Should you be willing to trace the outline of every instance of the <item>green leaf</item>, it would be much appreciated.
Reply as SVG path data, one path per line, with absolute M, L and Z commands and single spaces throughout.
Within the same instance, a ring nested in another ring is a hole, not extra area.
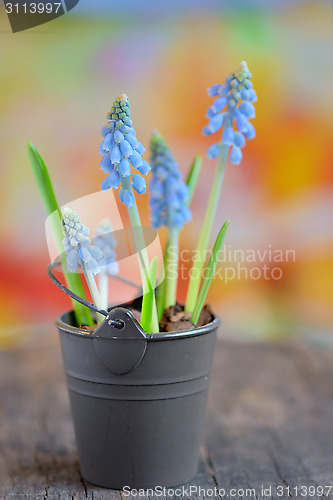
M 217 209 L 223 181 L 227 158 L 228 156 L 229 146 L 223 145 L 218 159 L 213 180 L 205 215 L 200 234 L 196 252 L 196 258 L 192 265 L 191 276 L 189 283 L 185 307 L 185 311 L 193 312 L 198 295 L 205 258 Z
M 61 213 L 47 168 L 40 154 L 30 141 L 27 148 L 29 158 L 38 188 L 48 216 L 51 216 L 51 224 L 53 232 L 68 288 L 81 297 L 85 299 L 85 295 L 81 279 L 79 274 L 65 272 L 66 262 L 62 241 L 64 237 L 61 226 Z M 94 322 L 89 309 L 76 301 L 72 300 L 76 320 L 78 325 L 85 325 L 92 326 Z
M 157 257 L 154 257 L 151 262 L 149 269 L 148 275 L 148 291 L 143 296 L 142 308 L 141 313 L 141 319 L 140 323 L 142 328 L 144 329 L 146 333 L 152 333 L 152 324 L 153 308 L 155 300 L 155 295 L 154 297 L 156 283 L 157 261 Z
M 140 217 L 136 203 L 130 207 L 128 207 L 128 211 L 131 223 L 134 241 L 138 257 L 142 284 L 143 294 L 144 295 L 150 291 L 148 281 L 150 264 L 149 263 L 148 255 Z M 154 333 L 159 331 L 155 294 L 153 292 L 153 307 L 151 327 Z M 132 185 L 129 177 L 121 177 L 121 184 L 124 191 L 127 191 L 134 195 Z
M 163 315 L 163 314 L 165 307 L 166 284 L 166 275 L 165 275 L 163 280 L 159 285 L 156 290 L 156 305 L 157 309 L 158 321 L 160 321 Z M 167 244 L 165 248 L 163 260 L 163 269 L 166 270 L 168 255 L 168 241 Z
M 206 271 L 194 309 L 191 320 L 195 325 L 198 320 L 212 280 L 214 275 L 215 270 L 219 255 L 230 220 L 227 220 L 221 229 L 218 235 L 214 245 L 213 249 Z
M 202 157 L 199 153 L 195 157 L 187 178 L 186 182 L 188 186 L 189 190 L 189 194 L 188 205 L 190 205 L 198 180 L 202 164 Z
M 179 229 L 173 227 L 169 227 L 168 238 L 168 244 L 166 253 L 167 257 L 166 259 L 165 274 L 165 297 L 164 308 L 168 308 L 175 305 L 176 301 L 178 278 L 179 247 Z

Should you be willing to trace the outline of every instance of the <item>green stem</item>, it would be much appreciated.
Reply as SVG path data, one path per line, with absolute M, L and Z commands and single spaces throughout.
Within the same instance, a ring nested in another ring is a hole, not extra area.
M 159 322 L 161 320 L 165 307 L 166 282 L 166 275 L 164 275 L 164 278 L 157 288 L 156 291 L 156 302 L 158 318 Z M 163 261 L 163 265 L 164 273 L 167 265 L 168 251 L 168 242 L 167 242 L 164 253 Z
M 169 227 L 169 233 L 167 249 L 167 254 L 165 274 L 166 289 L 165 290 L 165 300 L 164 307 L 165 309 L 176 304 L 176 299 L 178 276 L 179 245 L 179 229 L 171 227 Z
M 154 302 L 155 304 L 154 296 L 156 283 L 157 261 L 157 257 L 153 257 L 149 270 L 149 278 L 148 276 L 150 286 L 148 292 L 143 295 L 142 309 L 141 314 L 141 319 L 140 324 L 147 334 L 155 333 L 153 328 L 152 330 L 152 319 L 154 311 Z
M 187 178 L 186 183 L 188 185 L 189 197 L 187 204 L 190 205 L 199 177 L 200 172 L 202 164 L 202 156 L 198 153 L 195 157 Z
M 206 271 L 194 309 L 191 320 L 196 326 L 198 320 L 212 280 L 214 275 L 215 270 L 219 255 L 230 220 L 227 220 L 221 229 L 218 235 L 214 245 L 213 249 Z
M 229 150 L 229 146 L 223 144 L 218 160 L 208 204 L 198 244 L 196 254 L 197 258 L 192 267 L 190 282 L 188 290 L 186 303 L 185 307 L 185 311 L 193 312 L 196 301 L 201 280 L 201 275 L 205 260 L 205 253 L 207 249 L 217 209 L 224 176 L 225 168 Z
M 96 284 L 95 279 L 92 273 L 87 267 L 87 265 L 82 261 L 84 260 L 80 259 L 81 266 L 88 286 L 93 302 L 98 309 L 103 310 L 103 305 L 101 301 L 100 295 Z M 100 323 L 105 319 L 104 315 L 100 314 L 101 313 L 96 313 L 97 315 L 97 322 Z
M 152 324 L 151 331 L 154 333 L 159 333 L 159 323 L 157 315 L 157 310 L 155 293 L 156 279 L 155 277 L 155 284 L 153 292 L 153 307 L 152 320 Z
M 143 294 L 144 294 L 150 291 L 148 277 L 149 261 L 144 238 L 140 216 L 135 202 L 132 207 L 128 207 L 128 210 L 133 232 L 138 258 L 143 290 Z M 155 296 L 153 299 L 153 313 L 151 329 L 155 332 L 159 332 L 159 327 L 157 315 Z M 130 178 L 121 176 L 121 184 L 124 192 L 129 192 L 134 196 Z
M 29 158 L 38 188 L 48 216 L 49 216 L 53 233 L 64 274 L 65 280 L 69 289 L 84 299 L 85 295 L 80 275 L 75 273 L 70 273 L 66 272 L 66 257 L 64 253 L 64 249 L 62 243 L 64 236 L 62 231 L 61 222 L 62 217 L 59 205 L 56 198 L 52 183 L 46 166 L 41 156 L 30 141 L 27 148 Z M 91 326 L 94 322 L 89 309 L 73 299 L 72 300 L 73 308 L 77 324 Z
M 187 177 L 186 182 L 188 186 L 189 197 L 187 203 L 188 206 L 191 203 L 195 189 L 197 185 L 202 164 L 202 157 L 200 154 L 196 154 Z M 164 279 L 157 288 L 156 293 L 156 299 L 158 318 L 159 322 L 161 320 L 165 307 L 166 290 L 166 286 L 167 280 L 165 275 Z M 163 267 L 165 271 L 167 266 L 168 254 L 169 240 L 167 242 L 164 253 Z

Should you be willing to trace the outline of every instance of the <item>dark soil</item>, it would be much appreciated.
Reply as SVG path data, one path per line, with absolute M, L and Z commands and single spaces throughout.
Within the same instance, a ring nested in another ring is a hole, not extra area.
M 200 314 L 199 319 L 196 326 L 190 319 L 193 313 L 184 311 L 184 307 L 178 304 L 170 307 L 164 311 L 162 318 L 160 322 L 160 328 L 162 332 L 174 332 L 186 330 L 192 330 L 198 327 L 202 326 L 211 322 L 213 318 L 213 314 L 210 305 L 205 305 Z
M 89 333 L 93 332 L 98 328 L 99 324 L 96 323 L 90 326 L 84 325 L 79 325 L 79 329 L 80 328 L 87 331 Z
M 208 304 L 206 304 L 203 308 L 201 312 L 196 326 L 198 327 L 203 326 L 213 321 L 214 317 L 212 309 L 210 305 Z
M 199 319 L 196 326 L 190 320 L 192 313 L 184 311 L 184 307 L 178 304 L 171 306 L 164 311 L 160 324 L 160 332 L 175 332 L 187 330 L 193 330 L 197 327 L 203 326 L 209 323 L 213 320 L 213 313 L 209 304 L 205 305 L 200 314 Z M 88 332 L 93 332 L 99 327 L 98 323 L 91 326 L 80 325 L 80 327 Z M 136 320 L 140 323 L 141 312 L 136 309 L 130 309 Z

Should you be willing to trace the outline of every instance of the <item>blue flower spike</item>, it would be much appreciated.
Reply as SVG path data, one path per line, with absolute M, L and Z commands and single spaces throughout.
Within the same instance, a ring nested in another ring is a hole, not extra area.
M 68 272 L 77 272 L 80 263 L 83 262 L 91 272 L 95 275 L 100 272 L 100 260 L 104 254 L 102 252 L 97 246 L 91 245 L 91 239 L 87 236 L 90 234 L 90 230 L 82 223 L 80 218 L 75 211 L 66 207 L 63 212 L 62 226 L 65 237 L 63 243 L 67 257 L 66 258 Z
M 222 187 L 227 160 L 230 152 L 230 163 L 237 165 L 241 163 L 243 156 L 242 149 L 245 145 L 246 141 L 255 137 L 255 129 L 250 120 L 255 117 L 255 109 L 253 103 L 258 99 L 251 81 L 252 76 L 245 61 L 243 61 L 238 69 L 227 77 L 224 84 L 215 84 L 208 89 L 208 94 L 216 98 L 212 105 L 208 108 L 206 115 L 209 121 L 202 131 L 206 135 L 211 135 L 222 128 L 222 136 L 220 141 L 210 146 L 206 152 L 209 159 L 217 158 L 216 166 L 209 198 L 202 228 L 197 246 L 197 253 L 199 257 L 193 263 L 184 311 L 192 312 L 196 309 L 200 284 L 205 258 L 205 253 L 208 247 Z
M 137 138 L 130 115 L 129 99 L 125 93 L 116 98 L 107 116 L 108 124 L 102 128 L 101 134 L 104 138 L 100 145 L 99 152 L 103 157 L 100 164 L 101 168 L 107 175 L 102 182 L 101 189 L 105 191 L 119 188 L 119 199 L 127 207 L 132 227 L 136 229 L 133 234 L 138 257 L 142 284 L 143 294 L 151 293 L 149 277 L 150 265 L 140 218 L 136 202 L 134 191 L 140 194 L 146 193 L 146 181 L 145 177 L 151 169 L 149 163 L 142 158 L 145 148 Z M 150 312 L 150 305 L 145 310 L 144 303 L 140 318 L 145 318 L 150 315 L 149 322 L 141 321 L 148 329 L 147 333 L 158 332 L 159 328 L 156 310 L 155 295 L 152 293 L 153 313 Z M 102 299 L 105 305 L 105 292 Z
M 206 116 L 209 120 L 209 124 L 204 127 L 203 132 L 206 136 L 215 133 L 223 126 L 222 138 L 220 142 L 212 145 L 208 148 L 207 154 L 209 159 L 217 157 L 220 153 L 223 145 L 232 147 L 230 157 L 230 162 L 234 164 L 240 164 L 243 156 L 241 150 L 245 145 L 246 139 L 251 139 L 255 137 L 255 127 L 248 121 L 255 117 L 255 108 L 253 104 L 257 100 L 257 96 L 251 81 L 252 76 L 245 61 L 240 64 L 239 69 L 229 75 L 225 80 L 224 85 L 215 84 L 208 89 L 208 94 L 217 98 L 208 109 Z
M 153 175 L 149 186 L 152 226 L 158 228 L 162 226 L 173 227 L 177 229 L 182 229 L 185 223 L 191 219 L 191 211 L 187 205 L 189 194 L 187 184 L 183 181 L 181 172 L 162 136 L 158 132 L 154 131 L 152 135 L 150 146 L 151 152 L 151 163 Z
M 104 308 L 101 299 L 100 294 L 93 276 L 101 272 L 100 262 L 103 256 L 101 249 L 91 244 L 90 231 L 82 222 L 80 218 L 74 210 L 67 207 L 63 210 L 62 226 L 65 237 L 63 243 L 65 248 L 67 267 L 67 272 L 76 272 L 80 264 L 81 266 L 95 306 L 100 310 Z M 97 312 L 97 320 L 99 323 L 104 320 L 104 316 Z
M 151 219 L 153 227 L 158 228 L 165 225 L 168 229 L 168 238 L 165 262 L 165 292 L 163 292 L 162 304 L 159 311 L 159 317 L 163 313 L 164 309 L 176 304 L 178 274 L 179 246 L 179 233 L 185 223 L 191 219 L 191 211 L 188 207 L 189 193 L 188 185 L 183 181 L 181 172 L 162 136 L 156 130 L 152 135 L 150 146 L 151 152 L 152 177 L 149 188 L 150 194 Z
M 120 97 L 116 98 L 110 112 L 107 116 L 108 122 L 106 126 L 102 128 L 101 134 L 104 138 L 100 146 L 100 154 L 103 155 L 100 165 L 102 170 L 109 175 L 103 180 L 101 187 L 103 191 L 110 189 L 117 189 L 122 184 L 122 189 L 119 194 L 120 200 L 130 209 L 135 203 L 135 199 L 132 192 L 126 188 L 128 182 L 123 183 L 123 179 L 129 178 L 131 185 L 136 192 L 141 194 L 146 192 L 146 181 L 144 177 L 151 169 L 149 163 L 142 159 L 145 149 L 141 142 L 138 141 L 132 120 L 130 118 L 130 109 L 128 97 L 124 93 Z M 132 169 L 137 170 L 132 173 Z

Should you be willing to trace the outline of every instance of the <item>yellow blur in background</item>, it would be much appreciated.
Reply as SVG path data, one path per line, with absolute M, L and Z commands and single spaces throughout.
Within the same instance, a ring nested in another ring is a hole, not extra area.
M 44 230 L 45 214 L 26 154 L 26 144 L 31 139 L 45 159 L 61 205 L 99 190 L 104 175 L 99 166 L 100 130 L 115 97 L 124 92 L 129 96 L 132 116 L 138 137 L 147 149 L 152 129 L 157 129 L 165 137 L 185 176 L 196 153 L 203 153 L 204 161 L 200 179 L 192 204 L 193 220 L 185 226 L 181 239 L 181 250 L 195 249 L 213 176 L 215 161 L 207 159 L 206 150 L 216 139 L 202 136 L 206 110 L 212 101 L 205 90 L 214 83 L 219 83 L 245 59 L 248 63 L 258 98 L 254 123 L 258 136 L 247 143 L 241 166 L 228 165 L 213 234 L 214 239 L 223 222 L 230 217 L 231 222 L 225 242 L 226 260 L 219 264 L 219 278 L 213 282 L 207 299 L 223 320 L 222 336 L 242 339 L 277 338 L 301 335 L 329 343 L 333 323 L 332 300 L 333 257 L 332 210 L 333 206 L 332 137 L 333 124 L 332 7 L 328 2 L 255 2 L 202 2 L 203 6 L 180 8 L 182 2 L 171 2 L 168 12 L 147 1 L 135 7 L 133 2 L 114 11 L 109 2 L 96 11 L 85 2 L 70 13 L 45 25 L 21 33 L 11 34 L 4 10 L 0 10 L 0 89 L 1 236 L 0 347 L 20 344 L 32 332 L 49 328 L 56 316 L 70 307 L 70 301 L 47 279 L 46 270 L 49 259 Z M 185 301 L 189 263 L 182 263 L 184 275 L 179 284 L 179 301 Z M 136 197 L 143 219 L 149 221 L 148 196 Z M 253 261 L 232 258 L 233 250 L 242 250 L 244 255 L 257 254 Z M 226 279 L 226 268 L 235 270 L 233 279 Z M 288 255 L 290 259 L 272 260 L 272 255 Z M 165 233 L 161 229 L 160 238 L 165 241 Z

